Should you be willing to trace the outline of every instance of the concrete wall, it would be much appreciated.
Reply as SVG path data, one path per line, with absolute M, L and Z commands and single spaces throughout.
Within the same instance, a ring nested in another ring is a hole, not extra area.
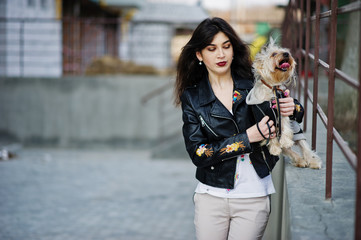
M 148 76 L 127 76 L 82 78 L 38 79 L 19 79 L 15 78 L 9 79 L 0 79 L 0 132 L 12 136 L 22 143 L 27 144 L 42 144 L 69 147 L 92 143 L 109 144 L 145 144 L 159 139 L 161 116 L 158 109 L 160 102 L 151 98 L 144 106 L 141 102 L 141 98 L 151 91 L 171 81 L 171 77 Z M 171 99 L 165 99 L 163 104 L 170 109 L 169 114 L 180 109 L 174 110 Z M 173 128 L 181 128 L 181 118 L 178 116 L 178 121 L 174 121 Z

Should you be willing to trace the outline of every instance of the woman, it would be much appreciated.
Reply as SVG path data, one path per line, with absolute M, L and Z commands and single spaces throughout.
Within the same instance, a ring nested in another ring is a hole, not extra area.
M 271 156 L 266 146 L 260 147 L 260 141 L 264 139 L 260 132 L 267 138 L 274 138 L 276 135 L 273 121 L 266 116 L 258 124 L 259 130 L 248 106 L 245 101 L 248 91 L 253 87 L 253 77 L 248 47 L 243 43 L 229 24 L 220 18 L 205 19 L 195 30 L 189 42 L 184 46 L 178 63 L 175 89 L 177 105 L 182 105 L 183 117 L 183 132 L 186 148 L 193 162 L 197 166 L 196 175 L 199 183 L 195 191 L 195 223 L 197 239 L 202 240 L 245 239 L 261 239 L 268 221 L 270 210 L 270 201 L 268 196 L 275 192 L 270 173 L 278 160 L 278 156 Z M 295 105 L 292 97 L 280 98 L 280 111 L 283 116 L 290 116 L 294 113 Z

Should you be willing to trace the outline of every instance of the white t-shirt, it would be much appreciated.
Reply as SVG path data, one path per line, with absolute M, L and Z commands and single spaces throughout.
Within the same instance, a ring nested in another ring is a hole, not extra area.
M 234 189 L 228 189 L 213 187 L 199 182 L 196 188 L 195 193 L 207 193 L 214 196 L 218 197 L 227 198 L 247 198 L 260 197 L 275 193 L 275 189 L 273 183 L 271 175 L 269 175 L 261 179 L 256 172 L 252 164 L 248 154 L 242 154 L 237 157 L 237 162 L 236 173 L 234 179 L 235 182 Z

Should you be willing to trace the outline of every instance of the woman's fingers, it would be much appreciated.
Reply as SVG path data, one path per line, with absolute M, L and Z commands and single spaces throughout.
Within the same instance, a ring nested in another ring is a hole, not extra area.
M 275 126 L 271 126 L 273 127 L 270 127 L 270 131 L 269 129 L 267 129 L 267 133 L 264 135 L 268 138 L 272 138 L 276 137 L 275 130 Z
M 263 124 L 267 123 L 268 119 L 269 121 L 269 116 L 265 116 L 261 119 L 260 124 Z
M 266 137 L 266 139 L 270 138 L 274 138 L 276 137 L 275 130 L 274 122 L 271 120 L 270 121 L 268 116 L 265 116 L 262 120 L 248 129 L 247 130 L 247 134 L 250 142 L 258 142 L 264 140 Z M 268 126 L 267 124 L 268 122 Z
M 295 108 L 294 99 L 291 97 L 287 97 L 285 98 L 280 98 L 279 100 L 280 108 L 280 112 L 282 116 L 291 116 L 293 113 Z
M 259 123 L 259 127 L 263 135 L 267 138 L 271 137 L 272 138 L 274 137 L 275 129 L 274 123 L 271 119 L 270 121 L 268 116 L 265 116 Z
M 271 132 L 270 137 L 273 138 L 274 138 L 276 134 L 275 133 L 275 126 L 272 126 L 271 128 Z

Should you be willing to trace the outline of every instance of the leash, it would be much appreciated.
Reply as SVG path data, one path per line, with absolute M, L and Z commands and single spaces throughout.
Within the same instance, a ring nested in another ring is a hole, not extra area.
M 280 106 L 279 102 L 279 98 L 284 96 L 284 94 L 283 90 L 276 87 L 276 86 L 274 87 L 273 88 L 273 93 L 275 97 L 277 106 L 277 113 L 278 115 L 277 120 L 278 120 L 276 124 L 278 128 L 278 131 L 276 133 L 277 138 L 279 139 L 281 136 L 282 129 L 281 120 Z M 278 91 L 282 91 L 281 92 L 279 95 Z M 279 96 L 280 95 L 282 96 Z
M 259 127 L 259 122 L 257 122 L 256 125 L 259 132 L 263 138 L 267 140 L 266 142 L 266 146 L 269 142 L 270 140 L 271 131 L 271 127 L 270 127 L 268 122 L 266 123 L 269 131 L 269 137 L 267 138 L 264 136 Z
M 274 97 L 276 101 L 277 109 L 276 108 L 277 114 L 279 116 L 275 117 L 276 121 L 276 123 L 275 123 L 278 130 L 276 133 L 277 138 L 279 139 L 281 135 L 282 130 L 281 121 L 281 116 L 280 109 L 279 98 L 283 98 L 284 96 L 284 90 L 283 90 L 277 86 L 272 87 L 262 79 L 261 78 L 261 82 L 266 86 L 272 90 Z

